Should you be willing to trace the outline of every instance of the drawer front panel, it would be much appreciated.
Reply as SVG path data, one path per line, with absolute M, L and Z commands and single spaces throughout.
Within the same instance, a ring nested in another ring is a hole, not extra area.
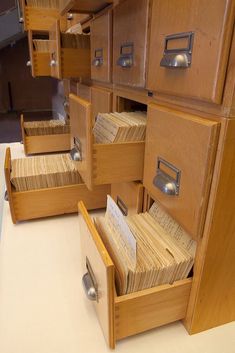
M 215 122 L 200 118 L 196 116 L 181 113 L 151 104 L 148 110 L 145 156 L 144 185 L 152 197 L 160 202 L 166 210 L 185 230 L 191 234 L 194 239 L 201 235 L 204 223 L 204 218 L 208 200 L 218 138 L 219 124 Z
M 82 202 L 79 202 L 79 210 L 81 219 L 80 221 L 81 227 L 80 231 L 81 247 L 83 269 L 84 273 L 88 273 L 92 278 L 98 294 L 98 299 L 93 301 L 96 312 L 101 326 L 106 340 L 110 347 L 114 348 L 114 330 L 113 326 L 114 318 L 114 265 L 107 251 L 102 242 L 93 222 L 87 212 Z
M 108 113 L 112 111 L 112 101 L 113 95 L 111 91 L 105 89 L 94 87 L 92 87 L 91 90 L 92 111 L 92 123 L 94 126 L 95 120 L 95 119 L 98 113 Z
M 121 3 L 114 9 L 113 30 L 113 82 L 119 84 L 129 85 L 137 87 L 145 87 L 146 56 L 148 15 L 149 4 L 149 0 L 138 0 L 138 7 L 135 0 L 128 0 Z
M 230 0 L 216 0 L 212 2 L 204 0 L 199 1 L 195 0 L 191 1 L 183 0 L 179 3 L 175 1 L 168 0 L 164 1 L 160 0 L 153 1 L 152 13 L 150 43 L 148 76 L 147 85 L 148 89 L 158 92 L 175 96 L 185 97 L 198 99 L 219 104 L 222 99 L 223 89 L 230 46 L 235 15 L 235 3 Z
M 112 19 L 112 11 L 110 10 L 104 14 L 94 19 L 91 23 L 91 79 L 106 82 L 111 82 L 111 53 Z
M 75 163 L 81 176 L 88 188 L 92 189 L 92 135 L 91 112 L 91 103 L 80 98 L 70 93 L 70 114 L 71 136 L 71 149 L 75 148 L 79 155 L 78 161 L 75 161 Z
M 111 184 L 111 196 L 115 201 L 121 210 L 124 215 L 128 215 L 135 214 L 142 212 L 143 202 L 143 194 L 144 190 L 143 186 L 144 185 L 139 182 L 129 182 L 125 183 L 119 183 Z

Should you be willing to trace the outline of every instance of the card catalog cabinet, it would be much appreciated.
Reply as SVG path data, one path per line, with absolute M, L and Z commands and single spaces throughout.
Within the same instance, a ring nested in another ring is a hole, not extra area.
M 90 46 L 88 43 L 86 47 L 80 48 L 63 48 L 61 45 L 61 37 L 60 32 L 59 23 L 57 20 L 51 28 L 49 33 L 49 37 L 51 42 L 50 49 L 50 56 L 51 76 L 59 79 L 63 78 L 80 77 L 90 77 Z
M 70 150 L 70 133 L 58 134 L 39 135 L 35 136 L 28 136 L 25 131 L 23 113 L 21 116 L 21 126 L 22 140 L 23 142 L 25 155 L 45 153 L 55 152 L 66 151 Z
M 31 68 L 31 73 L 33 77 L 44 76 L 50 76 L 50 63 L 49 40 L 44 39 L 39 41 L 42 42 L 42 40 L 45 44 L 41 49 L 37 44 L 38 39 L 33 39 L 33 33 L 30 29 L 28 32 L 28 41 L 30 60 L 25 64 Z
M 110 185 L 103 185 L 95 187 L 93 191 L 89 191 L 84 184 L 80 184 L 68 185 L 59 187 L 39 189 L 20 192 L 16 191 L 11 182 L 11 155 L 9 147 L 6 151 L 5 162 L 5 177 L 8 199 L 13 223 L 17 223 L 19 221 L 34 219 L 51 216 L 78 212 L 77 211 L 77 202 L 82 199 L 88 208 L 89 209 L 105 208 L 107 196 L 110 192 Z
M 142 180 L 143 176 L 144 141 L 136 142 L 115 143 L 107 144 L 97 144 L 93 142 L 93 136 L 92 129 L 93 125 L 92 108 L 92 103 L 81 99 L 71 94 L 70 97 L 70 110 L 71 132 L 71 153 L 72 159 L 74 159 L 79 172 L 90 191 L 96 185 L 119 182 L 125 182 L 129 181 Z
M 60 28 L 61 31 L 65 31 L 67 27 L 67 23 L 66 17 L 61 16 L 58 8 L 54 8 L 37 6 L 30 6 L 27 4 L 27 0 L 21 0 L 20 5 L 21 3 L 21 9 L 23 17 L 24 27 L 25 31 L 29 30 L 46 31 L 50 30 L 51 26 L 54 24 L 55 20 L 59 20 L 59 24 Z
M 192 278 L 177 281 L 170 285 L 162 285 L 148 289 L 120 296 L 116 295 L 114 274 L 115 270 L 114 265 L 94 223 L 90 217 L 83 203 L 79 201 L 79 207 L 81 227 L 81 241 L 82 261 L 83 271 L 86 276 L 91 276 L 96 285 L 97 298 L 93 298 L 94 307 L 104 335 L 107 343 L 112 348 L 114 348 L 116 341 L 135 334 L 169 323 L 182 319 L 186 316 L 187 307 L 191 288 Z M 91 299 L 89 295 L 89 288 L 87 288 L 87 296 Z
M 60 0 L 60 14 L 64 14 L 69 11 L 71 12 L 78 13 L 85 13 L 85 14 L 98 12 L 107 6 L 113 3 L 113 0 Z
M 216 0 L 212 2 L 204 0 L 199 1 L 195 0 L 190 1 L 184 0 L 179 2 L 168 0 L 164 1 L 160 0 L 155 0 L 152 7 L 151 29 L 149 51 L 149 61 L 147 87 L 150 90 L 169 95 L 181 97 L 190 98 L 213 103 L 220 104 L 222 99 L 225 79 L 226 69 L 230 48 L 235 15 L 235 3 L 231 0 Z
M 112 10 L 108 10 L 108 11 L 94 18 L 91 22 L 91 28 L 90 26 L 91 32 L 91 78 L 98 81 L 109 82 L 111 81 L 111 66 L 112 34 Z
M 145 87 L 146 76 L 147 39 L 148 31 L 148 21 L 150 1 L 148 0 L 138 0 L 138 6 L 135 0 L 129 0 L 121 3 L 116 6 L 113 11 L 113 82 L 116 84 L 130 85 L 133 87 Z
M 218 140 L 219 124 L 215 121 L 204 119 L 193 115 L 175 111 L 152 104 L 150 104 L 148 108 L 144 170 L 144 185 L 150 194 L 154 199 L 159 201 L 166 210 L 195 240 L 202 234 L 213 172 Z

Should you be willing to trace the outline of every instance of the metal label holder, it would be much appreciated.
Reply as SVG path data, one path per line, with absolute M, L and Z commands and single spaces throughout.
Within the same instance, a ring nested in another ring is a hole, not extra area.
M 153 182 L 154 186 L 158 188 L 162 193 L 175 196 L 179 195 L 180 183 L 181 171 L 177 168 L 165 160 L 160 157 L 158 157 L 157 164 L 157 173 L 153 180 Z M 161 168 L 162 165 L 168 168 L 175 173 L 175 178 L 170 175 L 165 171 Z
M 133 58 L 134 54 L 134 44 L 132 43 L 128 43 L 121 45 L 120 50 L 120 56 L 118 60 L 117 61 L 117 65 L 122 67 L 124 68 L 128 68 L 132 67 L 134 62 Z

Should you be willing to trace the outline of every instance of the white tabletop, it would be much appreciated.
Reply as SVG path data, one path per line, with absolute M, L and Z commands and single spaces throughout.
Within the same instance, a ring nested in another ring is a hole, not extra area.
M 20 223 L 16 225 L 12 225 L 8 202 L 3 201 L 3 210 L 2 235 L 0 250 L 0 353 L 104 353 L 110 351 L 107 346 L 97 320 L 91 303 L 86 298 L 81 283 L 81 278 L 79 234 L 79 218 L 76 214 Z M 231 323 L 190 337 L 180 321 L 118 342 L 116 348 L 116 352 L 135 353 L 141 352 L 160 353 L 235 353 L 235 323 Z M 22 145 L 17 146 L 15 154 L 22 155 Z

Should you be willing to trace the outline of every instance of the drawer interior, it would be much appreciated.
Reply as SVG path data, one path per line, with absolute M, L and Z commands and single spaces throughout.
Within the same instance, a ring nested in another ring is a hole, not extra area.
M 191 278 L 182 279 L 170 284 L 165 284 L 124 295 L 117 295 L 115 288 L 115 267 L 114 262 L 110 256 L 110 252 L 101 235 L 96 225 L 92 220 L 81 201 L 79 205 L 81 224 L 80 234 L 81 238 L 82 260 L 84 273 L 89 271 L 89 267 L 86 262 L 90 263 L 94 274 L 94 281 L 97 291 L 98 299 L 93 301 L 103 331 L 107 342 L 114 349 L 115 341 L 131 335 L 132 335 L 181 319 L 185 318 L 191 288 L 192 282 Z M 106 264 L 108 259 L 109 265 Z
M 93 130 L 93 126 L 92 107 L 92 102 L 88 102 L 70 94 L 70 110 L 71 132 L 72 136 L 71 141 L 72 148 L 79 152 L 79 160 L 75 162 L 82 177 L 88 188 L 91 189 L 95 185 L 138 180 L 142 180 L 143 174 L 143 163 L 144 141 L 137 141 L 103 144 L 105 143 L 94 143 Z M 125 105 L 126 111 L 134 111 L 134 109 L 142 110 L 146 110 L 146 105 L 130 100 L 126 100 L 123 98 L 118 109 L 121 112 L 122 105 Z

